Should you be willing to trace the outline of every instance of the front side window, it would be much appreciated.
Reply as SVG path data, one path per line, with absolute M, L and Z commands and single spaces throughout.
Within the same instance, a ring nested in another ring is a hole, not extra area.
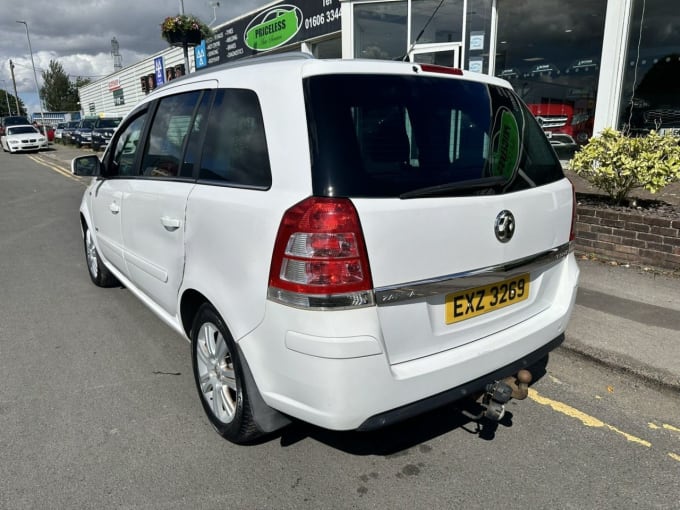
M 151 177 L 180 177 L 180 172 L 183 148 L 191 127 L 193 113 L 201 93 L 200 90 L 166 97 L 161 99 L 153 121 L 144 153 L 141 168 L 141 175 Z
M 258 98 L 253 91 L 241 89 L 223 89 L 216 92 L 215 100 L 208 121 L 199 174 L 199 179 L 220 182 L 232 185 L 261 188 L 268 188 L 271 184 L 271 172 L 261 109 Z
M 146 111 L 136 117 L 125 126 L 118 136 L 115 142 L 115 146 L 110 157 L 110 164 L 105 173 L 107 177 L 129 177 L 136 174 L 134 165 L 139 147 L 139 143 L 147 116 Z
M 468 194 L 477 192 L 498 193 L 514 191 L 553 182 L 563 177 L 561 166 L 540 128 L 512 90 L 471 81 L 412 76 L 327 75 L 305 79 L 306 104 L 310 139 L 314 193 L 323 196 L 376 197 L 410 197 L 422 192 L 428 195 Z M 330 104 L 326 97 L 334 97 Z

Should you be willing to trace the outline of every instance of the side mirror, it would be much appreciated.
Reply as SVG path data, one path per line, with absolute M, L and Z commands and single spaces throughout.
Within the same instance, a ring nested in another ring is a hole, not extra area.
M 101 176 L 101 163 L 97 155 L 86 155 L 84 156 L 79 156 L 73 159 L 71 163 L 71 170 L 74 175 L 81 176 Z

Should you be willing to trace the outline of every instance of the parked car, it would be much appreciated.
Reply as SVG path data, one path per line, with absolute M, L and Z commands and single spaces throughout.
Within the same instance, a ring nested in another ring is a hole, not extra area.
M 7 127 L 14 125 L 28 125 L 32 123 L 24 116 L 7 116 L 0 119 L 0 136 L 3 136 Z
M 84 145 L 91 145 L 92 137 L 92 130 L 97 119 L 82 119 L 71 135 L 71 143 L 75 145 L 80 148 Z
M 25 151 L 37 151 L 43 148 L 48 148 L 48 139 L 33 126 L 29 124 L 23 125 L 8 125 L 5 130 L 5 134 L 0 137 L 0 141 L 3 151 L 13 153 Z
M 60 143 L 62 140 L 62 136 L 63 130 L 67 123 L 63 122 L 57 124 L 54 131 L 54 139 L 55 143 Z
M 92 149 L 96 151 L 106 148 L 116 128 L 121 122 L 122 118 L 118 117 L 116 118 L 101 118 L 96 120 L 92 131 L 91 144 Z
M 72 144 L 72 137 L 73 133 L 78 126 L 81 121 L 68 121 L 62 129 L 62 136 L 61 140 L 64 145 Z
M 446 67 L 404 62 L 319 60 L 302 56 L 281 55 L 222 66 L 170 83 L 145 97 L 119 126 L 104 154 L 76 157 L 71 164 L 74 174 L 95 176 L 82 198 L 80 217 L 89 277 L 99 287 L 123 285 L 191 344 L 193 375 L 203 408 L 214 428 L 228 440 L 241 444 L 285 425 L 292 417 L 334 430 L 371 430 L 472 395 L 481 397 L 481 417 L 499 420 L 510 397 L 526 398 L 531 367 L 561 343 L 574 303 L 579 273 L 572 250 L 575 205 L 573 189 L 540 126 L 506 81 Z

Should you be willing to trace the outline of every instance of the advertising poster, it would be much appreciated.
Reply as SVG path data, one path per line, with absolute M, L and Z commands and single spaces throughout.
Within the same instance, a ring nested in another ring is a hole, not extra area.
M 303 41 L 341 31 L 340 8 L 340 0 L 292 0 L 269 6 L 250 16 L 239 19 L 216 30 L 213 36 L 205 41 L 205 46 L 202 51 L 198 45 L 195 50 L 196 68 L 208 67 L 232 61 Z

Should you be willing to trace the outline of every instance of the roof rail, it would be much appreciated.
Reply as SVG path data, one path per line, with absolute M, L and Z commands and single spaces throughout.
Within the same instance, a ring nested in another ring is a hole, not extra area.
M 214 66 L 200 69 L 195 72 L 202 72 L 235 68 L 252 65 L 265 62 L 278 62 L 294 60 L 315 60 L 316 58 L 311 54 L 304 52 L 290 52 L 248 56 L 233 62 L 228 62 Z

